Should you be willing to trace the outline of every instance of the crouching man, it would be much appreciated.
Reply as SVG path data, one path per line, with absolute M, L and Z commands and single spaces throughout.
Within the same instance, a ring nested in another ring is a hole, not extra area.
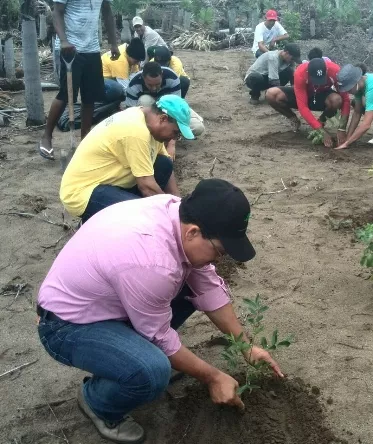
M 207 385 L 213 402 L 243 408 L 243 404 L 237 393 L 238 381 L 198 357 L 181 343 L 177 330 L 196 309 L 204 312 L 220 331 L 248 339 L 234 312 L 226 286 L 211 264 L 226 254 L 239 261 L 248 261 L 254 257 L 255 252 L 246 234 L 250 210 L 249 202 L 240 189 L 225 181 L 217 179 L 202 180 L 190 195 L 182 199 L 167 194 L 116 204 L 98 213 L 79 229 L 58 255 L 39 291 L 37 311 L 40 318 L 38 329 L 41 341 L 48 353 L 60 363 L 90 372 L 92 376 L 85 379 L 78 390 L 78 403 L 83 412 L 91 419 L 101 435 L 118 443 L 131 444 L 143 442 L 145 431 L 128 415 L 132 410 L 157 398 L 166 388 L 169 382 L 171 367 L 195 378 Z M 255 346 L 245 359 L 268 362 L 278 376 L 283 376 L 277 364 L 266 351 Z

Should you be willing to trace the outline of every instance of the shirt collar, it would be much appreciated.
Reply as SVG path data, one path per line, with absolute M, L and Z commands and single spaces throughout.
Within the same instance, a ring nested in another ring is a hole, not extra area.
M 173 228 L 173 233 L 177 244 L 178 252 L 180 256 L 181 261 L 186 263 L 191 266 L 191 264 L 187 257 L 183 248 L 181 234 L 181 225 L 179 213 L 179 209 L 181 202 L 179 199 L 178 201 L 174 201 L 170 203 L 169 210 L 168 210 L 171 221 Z

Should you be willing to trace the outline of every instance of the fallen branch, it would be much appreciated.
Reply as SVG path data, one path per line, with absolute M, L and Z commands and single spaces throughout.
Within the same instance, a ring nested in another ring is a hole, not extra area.
M 0 379 L 6 376 L 13 374 L 15 371 L 23 369 L 34 364 L 39 360 L 37 359 L 35 360 L 21 365 L 5 372 L 1 374 L 0 375 Z
M 55 222 L 49 219 L 44 212 L 44 217 L 41 217 L 37 215 L 32 213 L 11 211 L 11 212 L 4 213 L 0 213 L 0 215 L 6 215 L 23 217 L 28 218 L 34 218 L 40 220 L 49 224 L 62 227 L 65 230 L 69 230 L 73 227 L 64 222 Z
M 280 193 L 288 189 L 285 184 L 282 178 L 281 179 L 281 180 L 283 187 L 281 190 L 265 192 L 261 192 L 254 201 L 251 205 L 252 206 L 254 206 L 259 200 L 263 195 L 271 195 Z
M 209 176 L 212 177 L 213 177 L 213 173 L 217 159 L 216 156 L 213 161 L 212 165 L 209 171 Z
M 52 407 L 48 402 L 47 404 L 54 417 L 56 421 L 58 426 L 59 426 L 60 430 L 62 433 L 64 441 L 68 444 L 69 444 L 69 441 L 66 436 L 54 411 Z

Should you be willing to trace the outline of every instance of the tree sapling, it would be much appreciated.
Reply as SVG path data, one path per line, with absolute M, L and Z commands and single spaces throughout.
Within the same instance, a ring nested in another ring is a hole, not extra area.
M 264 362 L 252 362 L 250 358 L 252 349 L 257 343 L 258 335 L 264 331 L 264 327 L 263 322 L 264 314 L 270 307 L 263 305 L 259 293 L 254 300 L 244 299 L 244 301 L 247 312 L 245 316 L 244 324 L 251 327 L 251 334 L 249 342 L 244 341 L 242 332 L 237 338 L 232 334 L 224 335 L 228 343 L 221 355 L 232 369 L 236 369 L 241 358 L 244 352 L 249 358 L 246 365 L 245 384 L 237 389 L 238 396 L 247 390 L 251 391 L 256 388 L 261 388 L 255 383 L 259 377 L 270 373 L 270 369 L 268 363 Z M 283 340 L 279 340 L 277 329 L 272 333 L 270 342 L 264 335 L 260 339 L 259 344 L 264 350 L 274 351 L 282 347 L 289 347 L 294 338 L 290 335 Z

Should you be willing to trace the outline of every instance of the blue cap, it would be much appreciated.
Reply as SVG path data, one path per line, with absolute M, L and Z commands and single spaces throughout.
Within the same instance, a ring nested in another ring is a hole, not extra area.
M 163 111 L 166 114 L 177 121 L 178 126 L 183 137 L 190 140 L 194 139 L 193 133 L 190 127 L 191 113 L 190 107 L 186 101 L 180 97 L 175 95 L 163 95 L 156 103 L 157 107 Z

